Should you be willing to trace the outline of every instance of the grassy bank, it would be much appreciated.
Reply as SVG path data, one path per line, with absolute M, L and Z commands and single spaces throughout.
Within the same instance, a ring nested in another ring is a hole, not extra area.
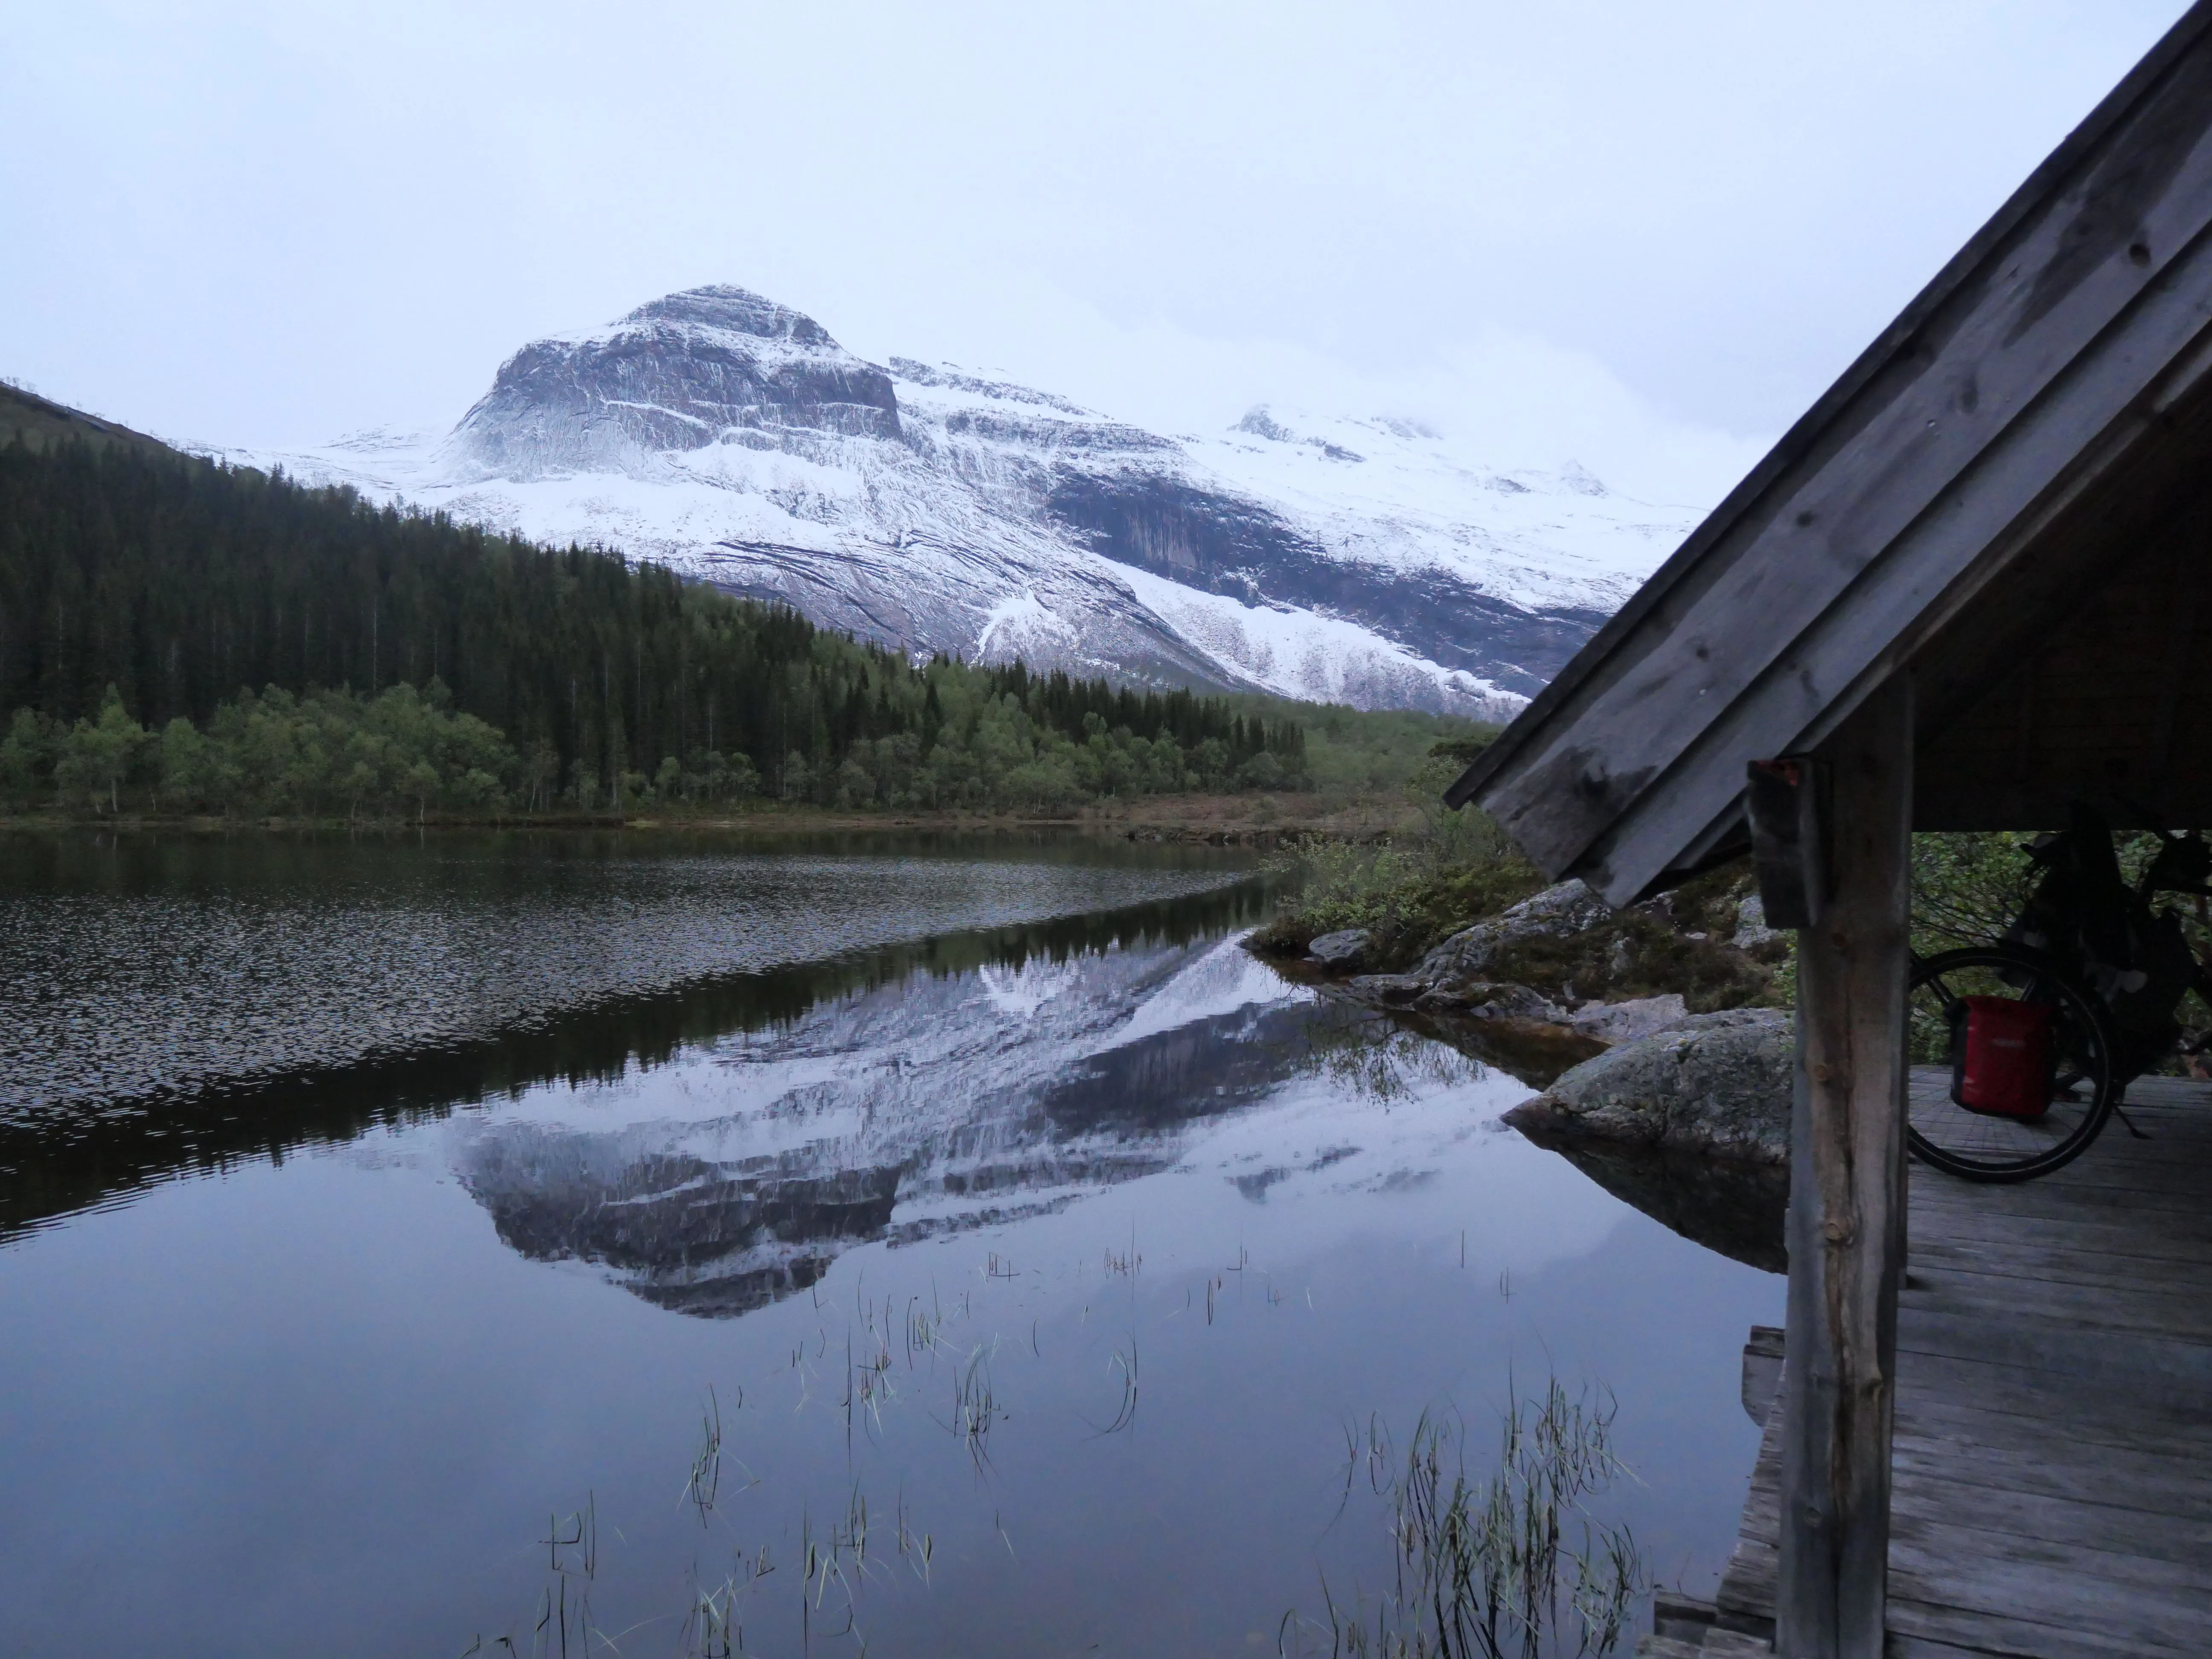
M 712 831 L 763 836 L 902 832 L 981 836 L 1032 830 L 1068 831 L 1138 841 L 1279 847 L 1309 841 L 1318 846 L 1376 843 L 1403 830 L 1410 814 L 1396 794 L 1192 794 L 1109 799 L 1064 811 L 847 810 L 761 800 L 734 806 L 691 808 L 678 801 L 626 813 L 576 811 L 472 812 L 432 808 L 424 815 L 229 814 L 125 809 L 119 812 L 0 811 L 0 830 L 184 830 L 194 832 L 334 830 L 377 831 L 475 828 L 562 830 Z
M 1371 937 L 1359 963 L 1364 971 L 1403 971 L 1455 933 L 1500 913 L 1550 884 L 1544 874 L 1520 855 L 1492 818 L 1473 808 L 1454 813 L 1442 806 L 1442 792 L 1465 763 L 1468 744 L 1447 741 L 1436 745 L 1401 788 L 1401 817 L 1391 833 L 1365 841 L 1318 833 L 1291 836 L 1277 865 L 1291 889 L 1275 916 L 1253 936 L 1252 947 L 1264 954 L 1298 957 L 1323 933 L 1360 928 Z M 1747 950 L 1735 945 L 1741 905 L 1754 890 L 1747 860 L 1698 877 L 1657 899 L 1619 912 L 1600 927 L 1571 935 L 1534 937 L 1507 947 L 1489 965 L 1489 978 L 1527 986 L 1563 1003 L 1680 994 L 1694 1012 L 1769 1002 L 1787 992 L 1786 945 L 1773 941 Z
M 1255 947 L 1272 954 L 1300 954 L 1315 936 L 1343 929 L 1364 928 L 1375 938 L 1367 961 L 1387 969 L 1407 966 L 1448 934 L 1542 890 L 1546 878 L 1515 850 L 1492 820 L 1477 811 L 1451 811 L 1442 805 L 1442 794 L 1487 734 L 1433 742 L 1389 797 L 1375 796 L 1369 835 L 1343 835 L 1316 823 L 1284 852 L 1278 866 L 1295 884 L 1279 914 L 1255 939 Z M 1385 799 L 1395 811 L 1381 810 Z

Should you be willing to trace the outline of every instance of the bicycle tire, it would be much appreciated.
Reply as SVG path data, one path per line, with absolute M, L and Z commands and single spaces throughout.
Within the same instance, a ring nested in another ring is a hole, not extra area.
M 2102 1131 L 2124 1093 L 2112 1029 L 2102 1002 L 2040 952 L 2005 942 L 1945 952 L 1914 962 L 1907 996 L 1908 1146 L 1923 1163 L 1966 1181 L 1990 1183 L 2015 1182 L 2046 1175 L 2079 1157 Z M 1966 1111 L 1951 1099 L 1948 1068 L 1929 1066 L 1924 1010 L 1948 1010 L 1963 984 L 1981 994 L 2008 992 L 2051 1005 L 2063 1055 L 2089 1091 L 2085 1100 L 2054 1092 L 2051 1111 L 2037 1120 L 2009 1119 Z

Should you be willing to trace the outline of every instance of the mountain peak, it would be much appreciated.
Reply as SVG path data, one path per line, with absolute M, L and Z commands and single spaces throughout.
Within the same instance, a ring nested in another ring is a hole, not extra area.
M 896 399 L 889 376 L 846 351 L 811 318 L 741 287 L 714 285 L 665 295 L 639 307 L 613 325 L 583 335 L 541 340 L 523 348 L 501 367 L 490 392 L 465 415 L 451 439 L 458 457 L 483 474 L 523 480 L 575 471 L 650 472 L 660 457 L 729 442 L 807 444 L 849 437 L 897 439 L 900 433 Z
M 842 349 L 827 331 L 810 316 L 744 288 L 729 284 L 712 284 L 665 295 L 641 305 L 623 318 L 617 326 L 656 322 L 666 322 L 722 330 L 793 344 Z

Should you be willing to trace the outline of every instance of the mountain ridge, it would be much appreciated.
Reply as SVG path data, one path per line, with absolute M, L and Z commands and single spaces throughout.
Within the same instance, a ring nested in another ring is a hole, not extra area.
M 878 365 L 849 352 L 812 317 L 747 290 L 720 284 L 651 300 L 610 325 L 526 343 L 449 433 L 362 434 L 300 453 L 210 452 L 546 541 L 599 543 L 901 650 L 1057 667 L 1129 681 L 1503 718 L 1515 713 L 1683 536 L 1696 514 L 1630 501 L 1575 467 L 1553 473 L 1482 468 L 1457 457 L 1434 428 L 1403 417 L 1314 418 L 1262 405 L 1213 436 L 1164 436 L 1008 380 L 896 356 Z

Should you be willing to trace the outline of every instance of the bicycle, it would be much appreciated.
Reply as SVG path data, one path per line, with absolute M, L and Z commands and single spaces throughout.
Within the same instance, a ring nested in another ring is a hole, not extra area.
M 2116 1114 L 2137 1135 L 2123 1104 L 2127 1085 L 2172 1054 L 2182 1030 L 2173 1015 L 2191 989 L 2212 1004 L 2212 975 L 2190 950 L 2177 916 L 2152 904 L 2159 894 L 2212 895 L 2212 848 L 2199 834 L 2159 833 L 2163 845 L 2133 888 L 2120 872 L 2108 823 L 2092 808 L 2077 804 L 2069 830 L 2041 838 L 2029 854 L 2043 872 L 2026 907 L 1996 941 L 1912 959 L 1906 1011 L 1908 1147 L 1924 1164 L 1970 1181 L 2005 1183 L 2045 1176 L 2080 1157 Z

